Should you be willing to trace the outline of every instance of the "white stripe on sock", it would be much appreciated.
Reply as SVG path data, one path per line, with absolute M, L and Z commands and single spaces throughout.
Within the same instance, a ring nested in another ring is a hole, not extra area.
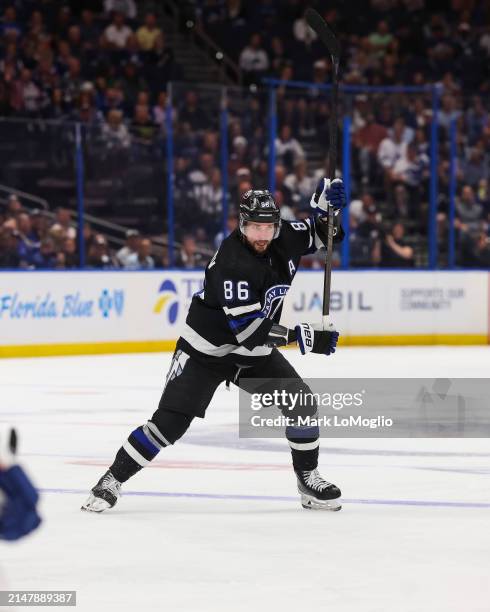
M 128 455 L 142 467 L 145 467 L 151 462 L 146 459 L 132 446 L 128 440 L 123 444 L 123 448 L 128 454 Z
M 162 445 L 166 445 L 167 446 L 172 444 L 162 435 L 160 431 L 155 424 L 148 420 L 147 425 L 148 427 L 153 434 L 155 436 L 156 436 L 158 440 L 160 440 Z
M 319 439 L 313 442 L 303 443 L 297 443 L 290 441 L 288 441 L 291 448 L 295 450 L 305 451 L 312 450 L 313 450 L 319 446 Z
M 142 430 L 143 428 L 143 432 L 153 445 L 157 447 L 157 448 L 161 450 L 164 446 L 151 432 L 148 426 L 149 425 L 143 425 Z

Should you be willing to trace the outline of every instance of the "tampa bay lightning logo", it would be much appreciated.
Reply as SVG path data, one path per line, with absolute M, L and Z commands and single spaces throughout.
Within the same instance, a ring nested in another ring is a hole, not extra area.
M 266 291 L 264 301 L 264 305 L 262 311 L 265 317 L 272 318 L 280 306 L 290 287 L 290 285 L 283 284 L 281 285 L 276 285 L 271 287 Z

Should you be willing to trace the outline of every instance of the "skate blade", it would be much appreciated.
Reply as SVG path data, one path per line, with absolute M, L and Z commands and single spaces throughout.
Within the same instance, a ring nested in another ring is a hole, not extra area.
M 342 506 L 339 500 L 340 499 L 321 500 L 309 495 L 301 494 L 301 503 L 303 508 L 313 510 L 320 510 L 337 511 L 341 510 Z
M 81 510 L 84 511 L 96 513 L 100 513 L 112 507 L 104 499 L 98 498 L 91 494 L 85 503 L 81 506 Z

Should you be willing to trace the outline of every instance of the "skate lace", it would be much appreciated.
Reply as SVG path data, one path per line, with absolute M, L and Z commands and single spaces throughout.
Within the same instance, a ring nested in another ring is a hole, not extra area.
M 115 477 L 109 472 L 103 479 L 101 485 L 104 488 L 108 490 L 115 495 L 120 491 L 121 483 L 115 479 Z
M 303 471 L 303 476 L 307 485 L 312 488 L 316 490 L 321 491 L 329 487 L 331 484 L 323 479 L 323 478 L 319 473 L 317 469 L 310 471 Z

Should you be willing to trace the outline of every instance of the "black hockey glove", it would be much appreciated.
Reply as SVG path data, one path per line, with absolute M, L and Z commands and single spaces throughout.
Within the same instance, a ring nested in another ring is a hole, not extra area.
M 334 353 L 338 342 L 339 334 L 333 327 L 329 330 L 323 330 L 321 325 L 302 323 L 295 327 L 296 336 L 301 353 L 304 355 L 309 352 L 328 355 Z
M 296 331 L 287 328 L 287 327 L 277 324 L 273 324 L 268 336 L 265 346 L 272 347 L 277 347 L 284 346 L 295 341 L 296 341 Z

